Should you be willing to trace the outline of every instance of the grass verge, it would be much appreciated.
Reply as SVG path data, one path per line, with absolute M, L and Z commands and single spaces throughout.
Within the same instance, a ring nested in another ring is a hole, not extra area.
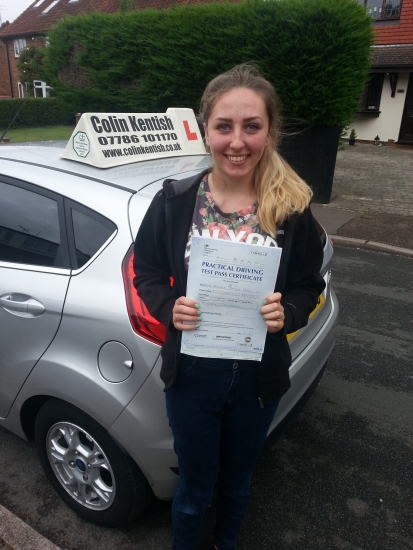
M 74 126 L 46 126 L 48 127 L 26 128 L 9 129 L 5 137 L 10 139 L 11 143 L 25 142 L 30 141 L 55 140 L 68 140 L 73 132 Z M 0 130 L 0 136 L 1 136 L 4 130 Z

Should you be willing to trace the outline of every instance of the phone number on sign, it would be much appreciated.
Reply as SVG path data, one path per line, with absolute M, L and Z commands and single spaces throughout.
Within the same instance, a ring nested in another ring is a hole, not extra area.
M 124 144 L 136 143 L 140 143 L 140 138 L 143 139 L 146 143 L 158 141 L 175 141 L 179 139 L 176 133 L 163 133 L 161 134 L 144 134 L 139 137 L 136 135 L 124 135 L 118 136 L 98 137 L 98 140 L 101 145 L 117 144 L 126 143 Z

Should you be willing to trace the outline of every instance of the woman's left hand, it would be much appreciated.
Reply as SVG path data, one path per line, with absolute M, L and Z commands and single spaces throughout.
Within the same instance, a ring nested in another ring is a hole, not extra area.
M 284 309 L 280 302 L 281 298 L 281 293 L 273 293 L 264 300 L 263 305 L 260 310 L 266 324 L 269 333 L 275 333 L 279 331 L 283 328 L 284 324 Z

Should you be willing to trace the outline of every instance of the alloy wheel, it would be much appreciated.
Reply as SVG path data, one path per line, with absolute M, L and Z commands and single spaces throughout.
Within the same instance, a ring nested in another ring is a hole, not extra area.
M 78 426 L 69 422 L 60 422 L 55 424 L 49 429 L 46 440 L 47 455 L 54 474 L 64 489 L 80 504 L 87 508 L 100 511 L 107 509 L 113 504 L 116 494 L 116 487 L 114 474 L 108 459 L 102 449 L 92 436 Z

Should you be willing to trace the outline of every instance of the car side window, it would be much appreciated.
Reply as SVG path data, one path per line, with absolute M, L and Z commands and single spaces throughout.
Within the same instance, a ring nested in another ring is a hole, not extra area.
M 61 238 L 58 204 L 56 200 L 25 188 L 0 181 L 0 261 L 33 265 L 37 266 L 62 267 Z
M 84 264 L 88 262 L 116 230 L 116 226 L 111 221 L 84 207 L 78 206 L 72 206 L 71 209 L 74 237 L 75 245 L 75 253 L 77 264 L 77 268 L 81 268 Z

